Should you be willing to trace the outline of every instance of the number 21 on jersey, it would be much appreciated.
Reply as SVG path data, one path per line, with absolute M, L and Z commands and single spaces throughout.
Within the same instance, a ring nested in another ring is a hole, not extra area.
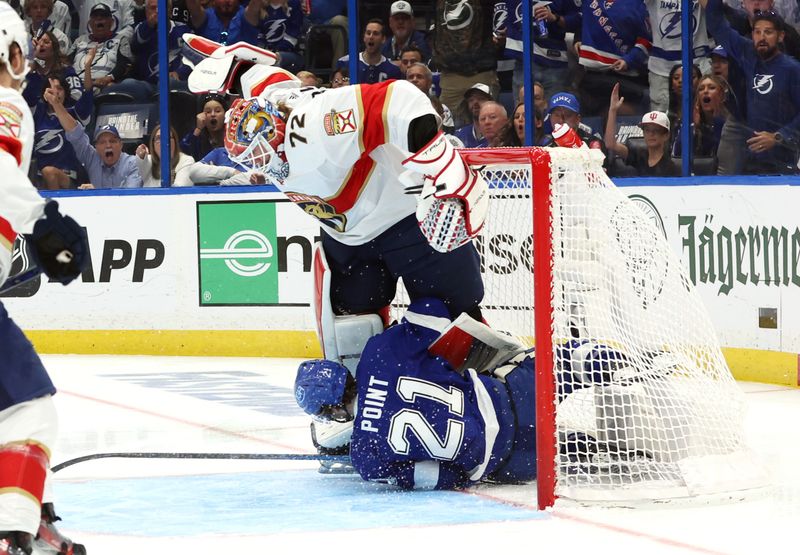
M 410 451 L 410 444 L 407 433 L 413 433 L 431 457 L 440 460 L 454 460 L 458 454 L 464 438 L 464 421 L 453 418 L 447 418 L 445 437 L 441 438 L 436 432 L 426 416 L 416 409 L 404 408 L 393 415 L 389 429 L 389 444 L 397 454 L 408 455 Z M 464 418 L 464 392 L 453 386 L 446 388 L 429 381 L 408 377 L 399 377 L 397 387 L 397 391 L 401 399 L 409 403 L 414 403 L 421 397 L 440 403 L 446 407 L 451 415 Z

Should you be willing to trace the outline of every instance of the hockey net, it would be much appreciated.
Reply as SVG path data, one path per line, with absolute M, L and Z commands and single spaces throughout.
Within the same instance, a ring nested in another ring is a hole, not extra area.
M 763 486 L 766 477 L 743 441 L 744 399 L 726 364 L 706 310 L 660 228 L 606 177 L 599 152 L 586 149 L 530 149 L 462 150 L 470 165 L 482 172 L 493 191 L 490 212 L 478 243 L 486 291 L 482 307 L 484 316 L 493 327 L 510 333 L 528 345 L 536 344 L 537 392 L 538 503 L 543 509 L 560 496 L 580 501 L 628 503 L 721 494 Z

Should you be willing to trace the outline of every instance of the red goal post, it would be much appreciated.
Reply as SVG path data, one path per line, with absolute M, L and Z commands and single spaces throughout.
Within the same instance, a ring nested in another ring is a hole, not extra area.
M 502 148 L 459 150 L 466 162 L 484 175 L 492 190 L 492 205 L 478 244 L 483 260 L 486 293 L 482 306 L 489 324 L 533 345 L 533 329 L 536 349 L 537 486 L 539 508 L 551 507 L 558 496 L 586 502 L 626 504 L 679 499 L 745 490 L 766 485 L 766 475 L 743 441 L 744 399 L 724 361 L 708 314 L 661 230 L 604 175 L 601 152 L 587 149 Z M 519 253 L 513 264 L 495 263 L 490 257 L 513 250 L 506 246 L 513 242 Z

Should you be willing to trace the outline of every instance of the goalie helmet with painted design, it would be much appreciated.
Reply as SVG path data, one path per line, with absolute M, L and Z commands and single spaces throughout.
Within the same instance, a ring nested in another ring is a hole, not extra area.
M 226 115 L 226 126 L 224 144 L 232 160 L 253 170 L 265 173 L 275 173 L 285 162 L 284 148 L 285 122 L 283 116 L 273 103 L 255 97 L 254 99 L 237 99 Z
M 0 60 L 14 79 L 19 80 L 24 80 L 29 68 L 27 61 L 29 53 L 29 45 L 30 39 L 24 23 L 15 10 L 7 2 L 0 2 Z M 23 58 L 27 62 L 23 64 L 23 69 L 18 73 L 14 72 L 13 68 L 10 62 L 11 54 L 12 50 L 11 46 L 16 43 L 19 47 Z

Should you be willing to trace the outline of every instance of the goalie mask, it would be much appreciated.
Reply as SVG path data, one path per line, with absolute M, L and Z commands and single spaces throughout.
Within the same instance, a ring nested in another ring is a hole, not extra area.
M 253 99 L 248 100 L 237 99 L 227 113 L 224 143 L 231 160 L 264 175 L 270 182 L 280 185 L 288 176 L 288 165 L 285 161 L 283 142 L 285 131 L 285 122 L 283 116 L 273 104 L 268 101 Z

